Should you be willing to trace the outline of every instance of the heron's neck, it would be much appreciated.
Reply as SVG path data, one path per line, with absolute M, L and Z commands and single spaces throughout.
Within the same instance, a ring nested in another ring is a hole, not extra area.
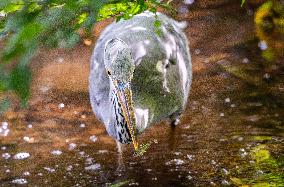
M 122 109 L 118 99 L 117 94 L 114 88 L 110 87 L 110 102 L 111 110 L 110 117 L 112 118 L 111 122 L 112 120 L 114 127 L 116 130 L 116 136 L 119 138 L 117 138 L 120 142 L 125 144 L 127 143 L 131 143 L 132 141 L 130 132 L 127 125 L 125 117 L 124 117 Z

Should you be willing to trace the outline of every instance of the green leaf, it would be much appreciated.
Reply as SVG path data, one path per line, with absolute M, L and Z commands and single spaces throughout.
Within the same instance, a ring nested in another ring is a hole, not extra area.
M 241 8 L 243 6 L 246 0 L 242 0 L 241 3 Z
M 38 40 L 37 41 L 39 34 L 40 34 L 42 29 L 40 25 L 37 23 L 32 23 L 25 25 L 19 32 L 9 39 L 8 43 L 3 53 L 3 58 L 5 61 L 9 61 L 16 57 L 20 57 L 24 55 L 27 51 L 30 51 L 30 48 L 34 48 L 37 44 Z
M 0 64 L 0 93 L 8 90 L 9 88 L 9 82 L 10 82 L 8 73 L 4 70 L 3 65 Z
M 7 6 L 11 4 L 12 4 L 11 0 L 1 0 L 0 3 L 0 10 L 2 10 Z
M 29 86 L 30 88 L 31 76 L 31 72 L 28 66 L 23 66 L 19 65 L 13 69 L 10 76 L 11 76 L 11 87 L 19 97 L 21 100 L 22 107 L 23 106 L 27 106 L 27 102 L 30 95 Z
M 120 182 L 110 185 L 110 187 L 121 187 L 126 185 L 130 183 L 132 180 L 126 180 L 128 181 L 124 181 Z
M 137 5 L 132 6 L 132 7 L 129 12 L 133 15 L 138 14 L 136 13 L 140 13 L 141 7 L 138 3 Z
M 86 21 L 88 14 L 84 12 L 85 13 L 80 14 L 78 18 L 78 24 L 81 24 Z
M 1 34 L 4 30 L 5 24 L 5 19 L 1 19 L 0 17 L 0 36 Z M 1 13 L 1 12 L 0 11 L 0 13 Z
M 243 183 L 241 179 L 235 177 L 231 177 L 230 179 L 233 183 L 234 185 L 241 186 Z
M 10 106 L 10 101 L 7 99 L 2 99 L 4 100 L 0 100 L 0 114 L 2 114 L 6 111 L 7 111 Z
M 155 7 L 151 8 L 148 10 L 153 13 L 156 13 L 157 12 L 157 8 Z
M 28 8 L 28 12 L 30 13 L 35 12 L 41 10 L 42 6 L 41 7 L 38 3 L 34 2 L 30 4 L 29 4 Z
M 116 15 L 121 15 L 122 12 L 126 12 L 127 9 L 131 7 L 128 6 L 132 4 L 130 3 L 118 3 L 114 4 L 108 4 L 104 6 L 99 10 L 98 15 L 98 20 L 102 20 Z
M 156 19 L 154 23 L 154 25 L 157 29 L 158 28 L 161 26 L 161 21 L 160 21 Z
M 162 34 L 161 25 L 161 21 L 159 21 L 156 17 L 155 23 L 154 21 L 155 33 L 159 36 L 163 35 Z
M 5 13 L 11 13 L 19 10 L 23 8 L 24 5 L 22 4 L 10 4 L 3 9 Z

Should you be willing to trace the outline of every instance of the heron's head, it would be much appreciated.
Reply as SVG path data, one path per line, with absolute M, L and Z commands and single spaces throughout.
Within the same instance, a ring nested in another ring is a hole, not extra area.
M 117 134 L 116 139 L 122 143 L 129 143 L 123 139 L 129 139 L 133 143 L 135 150 L 138 148 L 138 144 L 136 140 L 136 126 L 135 122 L 134 109 L 132 97 L 131 84 L 130 84 L 132 79 L 135 67 L 133 58 L 129 46 L 125 42 L 118 38 L 114 38 L 106 43 L 104 54 L 104 63 L 106 70 L 106 72 L 110 80 L 110 90 L 112 102 L 115 111 L 114 114 L 115 122 L 115 126 Z M 124 138 L 120 137 L 123 136 Z

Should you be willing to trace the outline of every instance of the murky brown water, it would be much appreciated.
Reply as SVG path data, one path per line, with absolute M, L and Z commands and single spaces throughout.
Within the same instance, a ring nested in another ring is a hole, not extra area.
M 119 165 L 119 157 L 115 142 L 107 135 L 103 126 L 92 113 L 88 96 L 88 82 L 89 60 L 93 47 L 81 45 L 72 50 L 56 50 L 50 51 L 42 50 L 32 63 L 33 75 L 32 95 L 29 109 L 20 109 L 15 101 L 13 106 L 0 119 L 8 123 L 9 132 L 7 136 L 0 136 L 0 186 L 14 186 L 20 183 L 24 186 L 92 186 L 192 186 L 226 185 L 239 186 L 248 184 L 262 186 L 270 184 L 276 186 L 283 186 L 283 165 L 284 81 L 284 70 L 279 70 L 277 76 L 266 79 L 262 78 L 265 74 L 260 65 L 262 60 L 254 32 L 252 9 L 240 9 L 238 1 L 210 1 L 190 5 L 189 12 L 181 15 L 179 19 L 189 21 L 189 26 L 186 31 L 190 41 L 194 75 L 190 98 L 187 108 L 183 115 L 180 125 L 173 129 L 165 122 L 153 126 L 138 138 L 143 142 L 155 139 L 157 143 L 152 145 L 144 156 L 138 158 L 132 157 L 133 149 L 131 145 L 125 147 L 123 158 L 124 166 Z M 101 23 L 96 28 L 97 36 L 105 23 Z M 239 73 L 238 69 L 246 73 Z M 16 153 L 27 153 L 21 155 Z

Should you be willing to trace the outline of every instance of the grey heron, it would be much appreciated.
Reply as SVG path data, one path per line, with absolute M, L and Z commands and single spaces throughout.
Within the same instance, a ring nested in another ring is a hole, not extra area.
M 183 31 L 186 26 L 183 22 L 178 22 L 161 13 L 154 14 L 150 12 L 144 12 L 129 19 L 115 22 L 106 27 L 97 41 L 91 60 L 91 66 L 89 82 L 89 89 L 91 105 L 95 114 L 104 124 L 109 135 L 122 144 L 126 144 L 133 143 L 136 152 L 140 147 L 137 140 L 137 135 L 141 133 L 152 124 L 165 119 L 170 119 L 176 122 L 179 116 L 185 107 L 188 99 L 192 76 L 192 69 L 191 60 L 187 38 Z M 159 27 L 154 26 L 157 21 L 161 24 Z

